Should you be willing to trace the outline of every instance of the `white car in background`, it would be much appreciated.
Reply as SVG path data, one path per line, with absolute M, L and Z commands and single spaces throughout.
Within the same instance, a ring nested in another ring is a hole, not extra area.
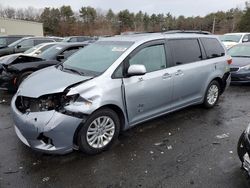
M 250 33 L 229 33 L 222 35 L 219 37 L 220 39 L 227 49 L 228 49 L 237 44 L 248 42 L 250 42 Z

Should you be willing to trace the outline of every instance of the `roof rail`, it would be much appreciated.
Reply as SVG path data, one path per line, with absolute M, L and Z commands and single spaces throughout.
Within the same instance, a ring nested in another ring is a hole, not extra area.
M 198 34 L 211 35 L 212 33 L 207 31 L 197 30 L 171 30 L 169 31 L 163 32 L 163 34 L 174 34 L 179 33 L 194 34 Z

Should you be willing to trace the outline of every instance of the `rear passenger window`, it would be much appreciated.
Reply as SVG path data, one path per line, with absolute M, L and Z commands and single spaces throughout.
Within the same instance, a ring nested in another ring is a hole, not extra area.
M 207 57 L 207 59 L 213 58 L 220 57 L 225 55 L 225 53 L 224 49 L 218 40 L 214 38 L 202 38 L 200 39 L 202 42 L 202 46 L 203 44 Z
M 197 39 L 180 39 L 176 40 L 169 40 L 168 44 L 169 44 L 172 53 L 174 64 L 175 65 L 179 65 L 194 62 L 202 60 L 202 56 L 200 47 L 199 43 Z
M 163 44 L 159 44 L 161 45 L 157 45 L 146 47 L 141 50 L 130 59 L 129 62 L 130 65 L 137 64 L 141 64 L 145 66 L 147 71 L 147 72 L 151 72 L 163 69 L 167 68 L 166 67 L 166 61 L 165 48 Z

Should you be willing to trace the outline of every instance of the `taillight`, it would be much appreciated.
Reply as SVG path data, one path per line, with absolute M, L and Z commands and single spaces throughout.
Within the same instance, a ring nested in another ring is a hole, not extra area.
M 227 60 L 228 65 L 232 64 L 232 58 L 231 58 Z

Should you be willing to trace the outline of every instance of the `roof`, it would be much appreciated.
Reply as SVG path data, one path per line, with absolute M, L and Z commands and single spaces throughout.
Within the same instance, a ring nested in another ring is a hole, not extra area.
M 250 33 L 239 32 L 237 33 L 227 33 L 223 35 L 239 35 L 246 34 L 250 34 Z
M 162 39 L 180 38 L 200 38 L 205 37 L 214 38 L 218 38 L 217 36 L 213 35 L 196 34 L 192 33 L 143 33 L 139 34 L 123 35 L 118 35 L 113 37 L 105 38 L 101 38 L 100 41 L 124 41 L 131 42 L 148 41 Z

